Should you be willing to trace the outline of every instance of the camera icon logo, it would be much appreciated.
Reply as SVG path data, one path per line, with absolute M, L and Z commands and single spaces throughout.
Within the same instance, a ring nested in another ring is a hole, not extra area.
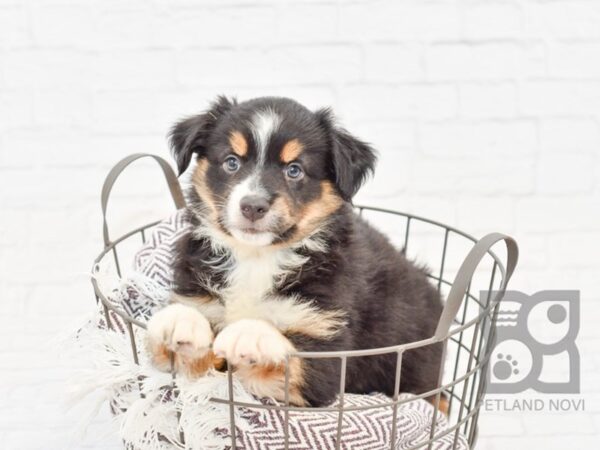
M 495 342 L 491 342 L 492 347 L 487 374 L 487 393 L 518 393 L 530 389 L 543 393 L 561 393 L 568 394 L 580 392 L 580 356 L 575 342 L 579 331 L 580 321 L 580 292 L 571 290 L 541 291 L 532 295 L 528 295 L 517 291 L 507 291 L 497 313 Z M 486 298 L 489 292 L 482 292 L 482 298 Z

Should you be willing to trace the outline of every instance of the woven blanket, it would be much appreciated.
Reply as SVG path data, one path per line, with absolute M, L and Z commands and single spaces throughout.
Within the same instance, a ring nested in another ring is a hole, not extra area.
M 105 312 L 102 308 L 93 326 L 83 327 L 79 333 L 79 344 L 94 361 L 95 369 L 80 380 L 79 390 L 104 389 L 119 422 L 121 435 L 128 448 L 145 449 L 230 449 L 229 406 L 210 401 L 211 397 L 227 399 L 229 395 L 227 375 L 214 370 L 198 380 L 189 380 L 160 372 L 153 368 L 144 347 L 145 329 L 133 327 L 139 364 L 133 363 L 127 325 L 118 314 L 110 311 L 111 327 L 107 327 Z M 109 301 L 122 312 L 143 322 L 166 303 L 172 283 L 171 265 L 173 244 L 188 228 L 180 211 L 155 227 L 148 241 L 135 255 L 132 272 L 124 277 L 110 290 Z M 360 450 L 390 448 L 392 433 L 393 410 L 390 405 L 371 409 L 345 411 L 342 417 L 341 448 Z M 235 408 L 236 448 L 263 450 L 283 449 L 286 418 L 282 411 L 271 409 Z M 339 412 L 315 409 L 308 412 L 290 412 L 288 419 L 288 445 L 290 450 L 335 449 L 338 433 Z M 395 449 L 427 448 L 418 445 L 429 440 L 434 409 L 430 403 L 402 393 L 396 415 Z M 460 433 L 454 448 L 455 433 L 448 430 L 448 422 L 443 414 L 437 413 L 435 431 L 439 437 L 431 448 L 441 450 L 453 448 L 467 450 L 469 445 Z M 392 400 L 382 394 L 374 393 L 370 395 L 345 394 L 344 399 L 345 408 L 387 404 Z M 275 404 L 271 399 L 254 399 L 233 376 L 235 400 L 256 404 Z

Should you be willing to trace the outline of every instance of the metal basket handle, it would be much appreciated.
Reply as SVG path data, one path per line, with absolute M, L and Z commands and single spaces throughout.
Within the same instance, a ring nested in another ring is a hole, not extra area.
M 475 271 L 485 255 L 489 252 L 493 245 L 502 240 L 505 242 L 507 249 L 506 271 L 503 277 L 502 283 L 500 287 L 500 292 L 504 291 L 511 276 L 512 276 L 518 260 L 518 247 L 516 241 L 509 236 L 498 233 L 491 233 L 480 239 L 471 250 L 463 262 L 453 282 L 444 308 L 440 317 L 434 337 L 437 340 L 441 340 L 446 337 L 453 321 L 460 308 L 462 302 Z
M 110 245 L 110 241 L 107 221 L 106 216 L 108 202 L 113 185 L 125 168 L 135 161 L 139 159 L 148 157 L 154 159 L 159 165 L 166 179 L 171 196 L 177 209 L 180 209 L 186 206 L 185 200 L 176 175 L 168 162 L 164 159 L 156 155 L 143 153 L 137 153 L 128 156 L 119 161 L 109 172 L 104 182 L 101 195 L 101 202 L 103 221 L 103 236 L 105 248 Z

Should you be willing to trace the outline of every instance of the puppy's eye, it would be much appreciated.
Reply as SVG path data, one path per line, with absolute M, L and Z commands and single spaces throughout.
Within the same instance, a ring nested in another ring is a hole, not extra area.
M 240 160 L 236 157 L 232 155 L 232 156 L 227 157 L 223 164 L 223 167 L 226 172 L 233 173 L 238 171 L 241 165 L 241 164 Z
M 304 174 L 304 173 L 300 165 L 296 163 L 292 163 L 287 166 L 285 172 L 287 177 L 291 179 L 298 180 L 302 178 Z

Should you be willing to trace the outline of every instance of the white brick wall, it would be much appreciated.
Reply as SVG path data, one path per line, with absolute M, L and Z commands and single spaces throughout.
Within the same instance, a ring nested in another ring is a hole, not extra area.
M 6 449 L 68 448 L 68 434 L 81 413 L 62 411 L 63 381 L 69 371 L 49 350 L 49 341 L 92 307 L 92 294 L 86 274 L 100 246 L 99 188 L 108 169 L 117 159 L 131 152 L 146 151 L 166 155 L 165 133 L 176 118 L 201 110 L 219 92 L 246 98 L 267 94 L 292 96 L 312 107 L 332 105 L 347 127 L 376 145 L 381 154 L 378 176 L 360 193 L 360 200 L 433 217 L 479 235 L 493 230 L 513 234 L 522 246 L 522 260 L 511 287 L 531 291 L 554 288 L 582 289 L 582 326 L 579 340 L 586 413 L 554 415 L 547 413 L 488 413 L 482 420 L 480 449 L 535 449 L 596 448 L 600 435 L 599 345 L 600 291 L 598 254 L 600 243 L 600 4 L 595 0 L 466 0 L 338 1 L 212 0 L 208 1 L 0 0 L 0 343 L 0 441 Z M 155 169 L 143 163 L 118 187 L 112 214 L 115 229 L 124 230 L 151 214 L 158 218 L 168 207 Z M 119 448 L 104 408 L 84 443 L 75 439 L 73 448 Z

